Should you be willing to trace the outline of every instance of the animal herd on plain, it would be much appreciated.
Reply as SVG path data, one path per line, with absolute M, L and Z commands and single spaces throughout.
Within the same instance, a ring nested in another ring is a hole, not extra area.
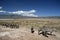
M 17 24 L 9 24 L 7 23 L 5 24 L 5 23 L 1 25 L 3 26 L 13 28 L 19 28 L 19 25 Z
M 55 36 L 56 36 L 56 35 L 52 33 L 57 31 L 55 29 L 51 29 L 47 27 L 43 26 L 44 27 L 40 27 L 38 30 L 38 35 L 42 34 L 43 36 L 48 37 L 48 35 Z M 33 27 L 31 27 L 31 33 L 34 33 L 35 32 Z
M 43 36 L 48 37 L 48 35 L 50 35 L 53 36 L 51 35 L 55 36 L 57 35 L 53 34 L 54 30 L 55 32 L 56 30 L 49 28 L 45 26 L 41 27 L 39 27 L 38 31 L 38 35 L 42 34 Z M 2 24 L 2 26 L 13 28 L 19 28 L 19 25 L 17 24 Z M 35 31 L 33 25 L 31 28 L 31 33 L 34 33 Z

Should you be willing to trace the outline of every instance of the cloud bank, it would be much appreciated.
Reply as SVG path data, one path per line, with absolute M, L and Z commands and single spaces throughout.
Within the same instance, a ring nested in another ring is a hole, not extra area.
M 7 11 L 0 10 L 0 12 L 6 13 L 5 12 Z
M 3 8 L 0 6 L 0 13 L 4 13 L 13 14 L 25 16 L 32 17 L 37 17 L 39 16 L 35 14 L 36 12 L 36 10 L 25 11 L 21 10 L 12 12 L 5 11 L 1 9 Z
M 24 16 L 34 17 L 38 17 L 38 15 L 33 14 L 36 13 L 36 10 L 24 11 L 21 10 L 21 11 L 9 12 L 8 13 L 12 14 L 16 14 Z

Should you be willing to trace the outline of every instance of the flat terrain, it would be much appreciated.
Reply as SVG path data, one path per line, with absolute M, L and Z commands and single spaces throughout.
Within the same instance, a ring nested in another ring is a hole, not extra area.
M 13 29 L 7 28 L 2 28 L 2 29 L 7 31 L 1 32 L 0 33 L 0 40 L 60 40 L 60 35 L 57 31 L 56 34 L 55 32 L 56 36 L 49 36 L 48 38 L 42 35 L 38 35 L 37 33 L 37 29 L 33 35 L 30 31 L 30 29 L 26 28 Z
M 0 22 L 0 40 L 60 40 L 60 19 L 31 19 L 33 20 L 29 19 L 15 19 L 9 20 L 11 19 L 7 20 L 8 19 L 5 20 L 1 19 Z M 38 35 L 38 30 L 36 30 L 40 27 L 43 27 L 41 26 L 53 27 L 57 29 L 57 30 L 58 31 L 53 33 L 57 35 L 55 36 L 49 36 L 48 38 L 42 35 Z M 7 28 L 1 25 L 2 24 L 4 23 L 8 24 L 6 23 L 13 24 L 19 24 L 19 28 L 15 29 L 17 28 Z M 33 26 L 35 31 L 36 32 L 32 34 L 30 31 L 31 26 Z

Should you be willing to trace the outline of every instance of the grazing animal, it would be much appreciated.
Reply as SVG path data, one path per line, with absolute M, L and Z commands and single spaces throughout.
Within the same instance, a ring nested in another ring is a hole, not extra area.
M 13 27 L 11 28 L 19 28 L 19 25 L 15 24 L 10 25 Z
M 54 34 L 52 34 L 54 30 L 44 26 L 38 29 L 38 35 L 42 34 L 43 36 L 48 37 L 48 35 L 52 35 L 57 36 Z
M 34 29 L 32 25 L 31 29 L 31 33 L 34 33 Z
M 19 25 L 15 24 L 3 23 L 2 26 L 4 26 L 12 28 L 19 28 Z

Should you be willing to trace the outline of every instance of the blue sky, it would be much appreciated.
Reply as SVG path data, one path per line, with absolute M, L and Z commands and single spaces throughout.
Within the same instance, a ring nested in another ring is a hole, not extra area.
M 7 13 L 5 14 L 9 13 L 13 14 L 11 13 L 17 14 L 24 15 L 22 14 L 30 16 L 30 15 L 33 16 L 31 15 L 37 16 L 60 16 L 60 0 L 0 0 L 0 14 L 2 10 L 3 13 L 2 14 L 5 12 Z M 30 13 L 31 11 L 31 14 Z

